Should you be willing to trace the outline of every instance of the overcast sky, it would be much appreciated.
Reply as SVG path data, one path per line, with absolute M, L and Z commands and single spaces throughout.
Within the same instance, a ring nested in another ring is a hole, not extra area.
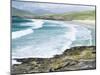
M 37 10 L 41 9 L 41 10 L 45 11 L 43 10 L 48 11 L 50 11 L 54 13 L 59 13 L 70 12 L 83 11 L 88 10 L 92 10 L 96 8 L 93 6 L 89 6 L 77 5 L 73 5 L 63 4 L 59 4 L 47 3 L 43 3 L 29 2 L 22 2 L 18 1 L 20 2 L 16 1 L 12 1 L 12 7 L 14 7 L 22 10 L 31 11 L 31 12 Z

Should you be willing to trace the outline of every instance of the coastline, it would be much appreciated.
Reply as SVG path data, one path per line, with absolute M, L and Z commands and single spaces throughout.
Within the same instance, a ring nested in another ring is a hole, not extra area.
M 18 59 L 14 59 L 17 60 L 19 62 L 23 62 L 20 64 L 16 64 L 12 65 L 12 74 L 23 74 L 28 73 L 26 74 L 33 73 L 43 73 L 52 72 L 67 71 L 83 70 L 94 69 L 96 68 L 96 47 L 94 46 L 79 46 L 77 47 L 73 47 L 69 49 L 67 49 L 60 55 L 56 55 L 52 58 L 28 58 Z
M 55 55 L 54 57 L 50 58 L 19 58 L 13 59 L 17 61 L 16 63 L 12 65 L 12 74 L 23 73 L 21 74 L 28 73 L 35 73 L 50 72 L 66 71 L 79 70 L 83 70 L 94 69 L 96 68 L 95 64 L 96 66 L 96 61 L 95 56 L 96 52 L 95 50 L 95 46 L 79 46 L 75 47 L 71 47 L 70 49 L 63 50 L 65 51 L 63 53 L 59 55 Z M 70 25 L 71 24 L 75 25 L 74 24 L 85 26 L 89 28 L 95 28 L 95 24 L 93 23 L 89 24 L 90 22 L 89 23 L 85 21 L 84 22 L 84 23 L 79 22 L 75 20 L 73 21 L 60 21 L 68 24 Z M 42 19 L 36 19 L 39 20 L 44 20 Z M 83 52 L 80 51 L 82 50 Z M 86 54 L 86 58 L 85 56 Z M 81 56 L 82 55 L 84 56 Z
M 75 24 L 85 26 L 85 27 L 95 29 L 96 26 L 95 23 L 96 25 L 95 20 L 73 20 L 71 21 L 63 21 L 63 22 L 71 24 Z
M 40 4 L 32 2 L 33 3 L 27 2 L 19 2 L 13 1 L 12 4 L 12 28 L 12 49 L 11 68 L 11 75 L 28 74 L 41 73 L 58 72 L 71 71 L 88 70 L 92 70 L 96 69 L 96 22 L 96 10 L 95 6 L 91 7 L 89 6 L 83 7 L 85 6 L 73 6 L 69 4 L 70 5 L 62 5 L 50 4 L 40 3 Z M 57 6 L 60 6 L 62 7 L 58 9 L 55 9 L 59 7 Z
M 71 20 L 74 22 L 85 23 L 83 24 L 95 25 L 95 20 Z
M 90 26 L 91 29 L 91 27 L 94 28 L 93 26 L 94 26 L 96 25 L 87 24 L 89 25 L 85 24 L 79 23 L 78 22 L 68 21 L 60 21 L 62 25 L 64 22 L 64 27 L 66 24 L 70 26 L 72 24 L 73 25 L 77 25 L 82 26 L 80 25 L 85 26 L 87 27 Z M 35 20 L 42 21 L 46 21 L 43 19 L 32 19 L 32 21 L 37 21 Z M 56 20 L 45 20 L 48 21 L 53 21 L 55 23 L 59 23 L 59 21 L 58 20 L 54 21 Z M 65 47 L 64 51 L 66 49 Z M 18 57 L 13 57 L 16 58 Z M 26 56 L 25 58 L 27 58 Z M 53 57 L 53 56 L 52 55 L 52 57 Z M 19 58 L 20 58 L 20 57 L 19 56 Z
M 57 20 L 53 20 L 41 19 L 32 19 L 31 17 L 32 21 L 38 20 L 43 21 L 41 20 L 52 21 L 57 22 L 57 21 L 66 23 L 69 24 L 67 23 L 71 24 L 75 24 L 85 26 L 91 28 L 95 28 L 96 24 L 95 26 L 96 23 L 95 20 L 71 20 L 67 21 Z

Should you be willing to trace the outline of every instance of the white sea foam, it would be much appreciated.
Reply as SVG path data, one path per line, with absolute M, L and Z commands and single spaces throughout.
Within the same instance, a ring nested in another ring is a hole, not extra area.
M 32 29 L 37 29 L 43 27 L 43 23 L 45 23 L 41 20 L 37 20 L 33 22 L 33 26 Z
M 70 24 L 66 25 L 66 24 L 62 22 L 61 28 L 62 27 L 66 27 L 71 30 L 64 33 L 66 34 L 64 35 L 66 39 L 65 38 L 66 43 L 65 41 L 63 48 L 61 50 L 63 51 L 70 48 L 72 43 L 74 42 L 72 41 L 79 40 L 89 40 L 88 43 L 89 41 L 88 45 L 91 46 L 92 44 L 92 39 L 91 30 L 90 30 L 87 28 L 83 26 L 72 24 Z M 81 46 L 83 45 L 81 44 L 77 44 Z
M 43 27 L 43 23 L 45 23 L 41 20 L 35 20 L 33 19 L 34 22 L 25 23 L 19 24 L 22 26 L 33 26 L 29 29 L 24 30 L 13 32 L 12 33 L 12 39 L 14 39 L 19 38 L 28 34 L 33 33 L 34 29 L 38 29 L 42 27 Z
M 31 29 L 25 29 L 27 30 L 15 31 L 17 32 L 12 32 L 12 39 L 14 39 L 19 38 L 28 34 L 33 33 L 33 30 Z
M 45 20 L 45 22 L 48 22 L 56 24 L 63 24 L 65 22 L 62 21 L 58 22 L 60 21 L 49 20 Z
M 91 32 L 92 34 L 91 30 L 88 29 L 88 28 L 80 26 L 76 26 L 76 28 L 78 31 L 77 32 L 77 36 L 78 40 L 89 40 L 88 43 L 89 41 L 88 45 L 92 45 L 92 36 Z
M 64 23 L 64 26 L 68 27 L 70 30 L 64 33 L 66 34 L 64 35 L 66 39 L 66 42 L 65 42 L 63 47 L 62 50 L 66 50 L 66 49 L 70 48 L 70 46 L 73 42 L 74 41 L 76 40 L 77 33 L 77 29 L 73 26 L 75 25 L 70 24 L 66 25 Z
M 21 62 L 17 62 L 16 60 L 12 60 L 12 65 L 15 64 L 21 64 Z
M 33 22 L 28 22 L 26 23 L 20 23 L 20 26 L 33 26 Z
M 43 27 L 44 20 L 43 22 L 43 20 L 39 20 L 31 19 L 33 22 L 22 23 L 19 25 L 24 26 L 32 26 L 32 29 L 37 29 Z
M 52 57 L 57 54 L 60 54 L 65 50 L 71 47 L 71 43 L 72 45 L 73 41 L 80 40 L 84 40 L 88 39 L 90 40 L 92 39 L 91 35 L 91 31 L 88 29 L 79 25 L 67 24 L 66 24 L 62 22 L 61 23 L 60 27 L 61 26 L 62 27 L 67 27 L 66 29 L 68 28 L 69 30 L 70 31 L 65 30 L 67 31 L 63 34 L 60 34 L 62 35 L 58 37 L 58 36 L 47 37 L 50 35 L 46 36 L 46 33 L 45 36 L 46 37 L 44 41 L 39 41 L 41 40 L 36 41 L 36 42 L 35 44 L 32 44 L 32 41 L 30 45 L 23 47 L 19 49 L 16 49 L 16 53 L 15 54 L 13 53 L 14 58 L 24 58 L 33 57 L 48 58 Z M 37 21 L 34 20 L 35 23 L 33 24 L 37 25 L 32 29 L 37 28 L 39 28 L 43 26 L 44 21 L 40 20 L 42 21 L 38 20 L 40 21 L 35 20 Z M 44 35 L 39 38 L 40 40 Z M 58 24 L 60 24 L 59 22 L 55 22 Z M 51 20 L 50 22 L 52 22 Z M 91 41 L 90 42 L 91 44 Z
M 65 50 L 69 48 L 70 48 L 70 46 L 72 43 L 76 38 L 76 30 L 73 26 L 67 25 L 65 26 L 69 29 L 71 30 L 66 32 L 65 33 L 65 34 L 58 36 L 60 37 L 54 36 L 56 37 L 52 36 L 48 41 L 49 42 L 41 42 L 43 43 L 40 42 L 33 46 L 34 45 L 30 45 L 23 48 L 18 49 L 16 53 L 14 55 L 15 57 L 14 58 L 18 57 L 16 58 L 21 58 L 25 57 L 23 58 L 32 57 L 37 57 L 44 58 L 48 58 L 52 57 L 57 54 L 60 54 Z M 45 39 L 46 40 L 49 38 Z

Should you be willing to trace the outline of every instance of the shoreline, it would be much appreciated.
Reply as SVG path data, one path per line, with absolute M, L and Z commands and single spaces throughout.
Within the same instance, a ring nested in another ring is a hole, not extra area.
M 15 64 L 12 64 L 12 69 L 11 67 L 12 73 L 13 74 L 23 74 L 28 73 L 26 74 L 33 73 L 41 73 L 54 72 L 69 71 L 81 70 L 96 69 L 96 46 L 74 46 L 76 47 L 72 47 L 68 49 L 65 49 L 64 52 L 63 52 L 60 54 L 59 55 L 57 54 L 50 58 L 33 58 L 35 57 L 31 58 L 17 58 L 13 59 L 15 60 Z M 92 24 L 85 24 L 75 21 L 60 21 L 63 22 L 66 24 L 66 23 L 70 25 L 71 24 L 75 25 L 79 25 L 86 26 L 88 28 L 94 28 L 95 26 L 94 24 L 90 25 Z M 38 20 L 40 20 L 39 18 Z M 55 22 L 57 22 L 56 20 Z
M 67 21 L 66 19 L 66 21 L 60 20 L 54 20 L 50 19 L 52 20 L 44 19 L 32 19 L 34 22 L 34 20 L 38 20 L 43 21 L 41 20 L 52 21 L 57 22 L 57 21 L 66 23 L 69 24 L 67 23 L 71 24 L 75 24 L 85 26 L 90 28 L 94 28 L 96 25 L 94 24 L 96 24 L 95 20 L 71 20 Z
M 81 26 L 81 25 L 86 27 L 89 28 L 95 29 L 96 25 L 95 24 L 95 20 L 91 21 L 93 20 L 73 20 L 71 21 L 63 21 L 66 23 L 72 24 L 76 24 Z
M 26 74 L 33 73 L 41 73 L 54 72 L 69 71 L 82 70 L 95 69 L 96 67 L 96 46 L 79 46 L 77 47 L 73 47 L 69 49 L 67 49 L 63 52 L 64 53 L 60 55 L 56 55 L 52 58 L 29 58 L 19 59 L 15 59 L 19 62 L 23 62 L 20 64 L 16 64 L 12 65 L 12 74 L 21 74 L 28 73 Z
M 75 25 L 73 24 L 77 25 L 75 24 L 85 26 L 91 28 L 92 27 L 96 25 L 87 24 L 83 24 L 75 21 L 60 21 L 63 22 L 66 24 L 67 22 L 67 24 L 71 24 Z M 19 57 L 19 59 L 28 58 L 32 58 L 30 57 L 21 57 L 23 58 Z M 37 19 L 37 20 L 45 20 L 43 19 Z M 54 20 L 50 20 L 56 22 L 58 21 L 56 20 L 57 21 Z M 14 61 L 16 64 L 17 62 L 14 60 Z M 36 20 L 36 19 L 31 19 L 34 20 L 32 21 Z M 61 55 L 63 53 L 62 51 Z M 51 56 L 54 57 L 54 56 L 55 55 Z M 47 21 L 49 21 L 48 19 Z M 16 58 L 18 58 L 17 56 Z M 36 58 L 38 58 L 37 56 Z M 13 58 L 11 59 L 13 60 Z M 89 26 L 90 26 L 91 27 L 89 27 Z M 77 47 L 77 46 L 76 45 L 76 47 Z M 64 49 L 64 51 L 65 51 L 65 50 Z M 18 62 L 18 64 L 19 64 L 19 63 Z
M 73 22 L 77 22 L 86 24 L 95 25 L 95 20 L 72 20 Z

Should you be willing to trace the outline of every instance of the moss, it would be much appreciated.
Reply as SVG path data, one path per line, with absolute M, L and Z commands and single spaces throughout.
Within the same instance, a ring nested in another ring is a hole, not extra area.
M 35 73 L 40 72 L 38 73 L 43 72 L 52 72 L 56 71 L 55 72 L 59 71 L 63 71 L 67 70 L 65 71 L 72 70 L 80 70 L 82 69 L 83 71 L 84 67 L 85 66 L 89 66 L 91 67 L 86 67 L 85 69 L 95 68 L 95 53 L 96 55 L 95 50 L 95 46 L 83 46 L 79 47 L 74 47 L 70 49 L 67 49 L 66 52 L 65 50 L 63 54 L 59 55 L 56 56 L 52 58 L 47 58 L 49 59 L 45 58 L 36 58 L 20 59 L 16 59 L 19 60 L 21 63 L 21 61 L 25 63 L 14 65 L 13 64 L 12 71 L 14 73 Z
M 95 20 L 95 10 L 90 10 L 92 11 L 88 11 L 76 12 L 72 13 L 74 12 L 70 13 L 66 13 L 60 14 L 50 14 L 42 15 L 46 18 L 50 18 L 55 19 L 53 18 L 58 19 L 60 19 L 58 18 L 59 16 L 61 20 L 62 19 L 63 20 Z
M 63 60 L 59 59 L 55 60 L 50 64 L 50 66 L 52 71 L 53 71 L 58 68 L 64 65 Z
M 92 51 L 84 51 L 80 54 L 82 54 L 80 57 L 84 59 L 88 59 L 95 58 L 95 54 L 92 53 Z
M 73 56 L 74 55 L 80 55 L 80 51 L 78 50 L 76 50 L 72 52 L 69 54 Z
M 95 58 L 95 54 L 91 51 L 93 50 L 85 49 L 87 50 L 83 50 L 82 52 L 77 53 L 77 51 L 74 52 L 73 55 L 68 56 L 69 58 L 74 60 L 85 59 L 94 59 Z

